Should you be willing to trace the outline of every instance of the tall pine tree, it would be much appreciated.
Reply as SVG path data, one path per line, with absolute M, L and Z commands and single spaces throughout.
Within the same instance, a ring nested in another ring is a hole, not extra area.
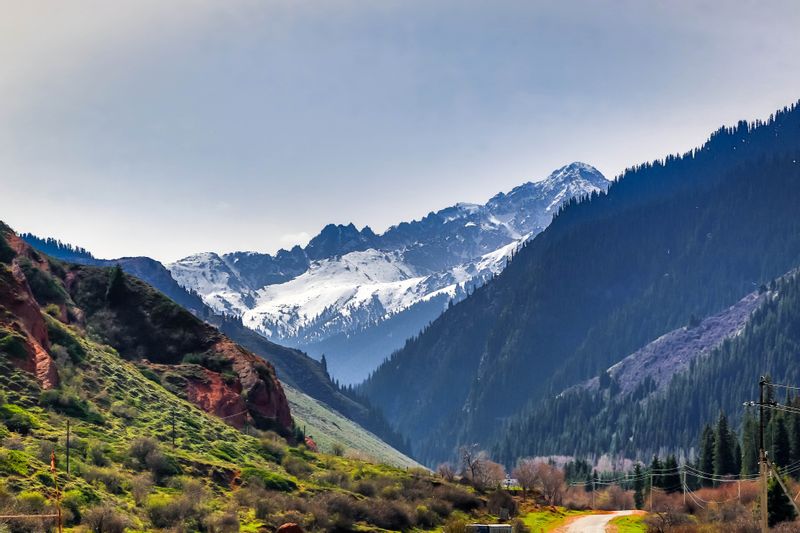
M 736 466 L 736 461 L 734 457 L 735 451 L 735 438 L 730 430 L 726 415 L 721 410 L 717 424 L 714 442 L 714 446 L 713 473 L 717 476 L 733 475 L 738 474 L 738 470 Z
M 714 467 L 715 434 L 710 425 L 706 424 L 703 430 L 701 438 L 700 447 L 699 468 L 702 472 L 709 473 L 714 473 Z M 709 486 L 712 484 L 710 480 L 704 478 L 702 481 L 703 486 Z
M 773 442 L 771 459 L 778 467 L 787 467 L 791 462 L 791 450 L 790 439 L 785 420 L 783 414 L 779 414 L 775 417 L 774 428 L 775 432 Z
M 743 476 L 757 474 L 759 470 L 758 461 L 759 446 L 758 439 L 758 422 L 751 412 L 745 412 L 742 433 L 742 441 L 741 472 Z

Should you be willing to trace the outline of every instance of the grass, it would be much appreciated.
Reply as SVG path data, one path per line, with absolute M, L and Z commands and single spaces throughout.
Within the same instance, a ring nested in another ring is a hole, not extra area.
M 340 444 L 349 452 L 364 458 L 402 468 L 419 468 L 421 465 L 390 446 L 371 433 L 352 421 L 337 413 L 318 401 L 301 392 L 285 384 L 284 391 L 289 402 L 293 418 L 298 426 L 306 429 L 306 433 L 312 435 L 322 451 L 331 453 L 335 444 Z
M 588 511 L 569 510 L 561 507 L 557 507 L 555 512 L 546 509 L 538 511 L 529 512 L 521 517 L 526 526 L 531 529 L 531 533 L 542 533 L 551 531 L 563 525 L 568 518 L 588 514 Z
M 615 529 L 616 533 L 637 533 L 646 532 L 647 528 L 644 522 L 645 514 L 637 514 L 618 517 L 611 520 L 610 523 Z

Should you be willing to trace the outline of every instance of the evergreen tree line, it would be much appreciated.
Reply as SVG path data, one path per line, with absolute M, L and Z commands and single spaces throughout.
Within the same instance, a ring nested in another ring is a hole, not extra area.
M 665 451 L 679 451 L 702 456 L 704 447 L 697 444 L 706 431 L 701 421 L 714 419 L 720 411 L 729 413 L 731 426 L 744 431 L 739 441 L 744 472 L 752 472 L 756 449 L 752 436 L 757 427 L 748 408 L 743 407 L 744 402 L 758 399 L 760 375 L 770 375 L 776 383 L 800 385 L 800 368 L 797 364 L 797 354 L 800 350 L 800 277 L 795 273 L 770 284 L 769 296 L 753 314 L 741 333 L 725 341 L 708 355 L 695 360 L 685 372 L 676 374 L 662 390 L 654 391 L 652 381 L 645 380 L 630 396 L 615 396 L 610 388 L 603 390 L 576 389 L 540 402 L 525 414 L 510 421 L 503 436 L 497 439 L 493 452 L 498 461 L 513 463 L 517 457 L 556 454 L 582 456 L 606 453 L 640 460 Z M 795 450 L 791 458 L 800 459 L 800 427 L 796 426 L 795 415 L 770 411 L 766 429 L 767 448 L 776 464 L 783 466 L 792 462 L 786 460 L 787 446 L 781 444 L 786 433 Z M 779 398 L 783 402 L 797 403 L 796 399 Z M 715 473 L 708 463 L 701 470 Z M 772 450 L 773 442 L 778 442 L 777 449 Z

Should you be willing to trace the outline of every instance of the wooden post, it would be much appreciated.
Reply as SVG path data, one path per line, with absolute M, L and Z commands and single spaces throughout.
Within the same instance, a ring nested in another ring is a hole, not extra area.
M 57 480 L 56 459 L 55 451 L 51 451 L 51 473 L 52 473 L 55 491 L 55 499 L 57 514 L 57 528 L 59 533 L 63 533 L 63 519 L 60 501 L 61 495 Z
M 70 475 L 70 421 L 71 420 L 67 419 L 66 438 L 66 473 L 68 479 Z
M 759 385 L 760 392 L 759 431 L 760 454 L 759 468 L 761 487 L 760 509 L 762 533 L 768 533 L 768 512 L 767 481 L 767 461 L 766 452 L 764 446 L 764 428 L 765 420 L 764 399 L 764 390 L 766 383 L 765 379 L 762 375 Z

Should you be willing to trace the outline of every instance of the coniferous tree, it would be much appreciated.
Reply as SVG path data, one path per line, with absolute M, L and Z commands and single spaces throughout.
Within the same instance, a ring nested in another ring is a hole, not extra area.
M 783 415 L 779 415 L 775 417 L 774 426 L 775 432 L 773 442 L 771 459 L 777 466 L 782 467 L 788 466 L 791 461 L 791 451 L 789 435 Z
M 741 471 L 742 475 L 752 475 L 758 473 L 759 469 L 758 462 L 759 447 L 758 438 L 758 423 L 752 413 L 748 411 L 745 415 L 743 425 L 742 438 Z
M 790 465 L 800 461 L 800 416 L 794 414 L 787 415 L 789 419 L 788 426 L 790 445 Z M 790 403 L 790 405 L 796 408 L 800 408 L 800 397 L 795 397 Z M 795 474 L 796 477 L 799 474 Z
M 118 264 L 111 269 L 109 276 L 109 283 L 106 292 L 106 299 L 109 304 L 115 305 L 120 303 L 123 301 L 125 294 L 125 281 L 124 279 L 125 275 L 120 265 Z
M 708 473 L 714 473 L 714 467 L 715 434 L 710 425 L 706 424 L 703 430 L 701 438 L 700 447 L 699 469 L 703 472 Z M 712 484 L 710 480 L 702 479 L 702 486 L 709 486 Z
M 669 455 L 664 464 L 665 473 L 662 477 L 663 481 L 661 486 L 669 493 L 677 492 L 682 489 L 680 473 L 675 455 Z
M 734 458 L 735 451 L 734 440 L 728 424 L 726 415 L 721 410 L 716 429 L 714 444 L 714 458 L 713 463 L 714 467 L 713 472 L 716 476 L 721 476 L 737 474 L 736 462 Z
M 636 463 L 634 470 L 634 481 L 633 485 L 634 495 L 634 501 L 636 509 L 642 509 L 644 505 L 644 478 L 643 471 L 640 464 Z
M 789 499 L 776 479 L 772 479 L 769 483 L 768 490 L 768 525 L 772 527 L 782 522 L 795 520 L 796 512 Z
M 661 475 L 662 474 L 663 466 L 658 457 L 659 456 L 654 456 L 650 468 L 651 472 L 652 484 L 654 487 L 663 488 L 663 479 Z

